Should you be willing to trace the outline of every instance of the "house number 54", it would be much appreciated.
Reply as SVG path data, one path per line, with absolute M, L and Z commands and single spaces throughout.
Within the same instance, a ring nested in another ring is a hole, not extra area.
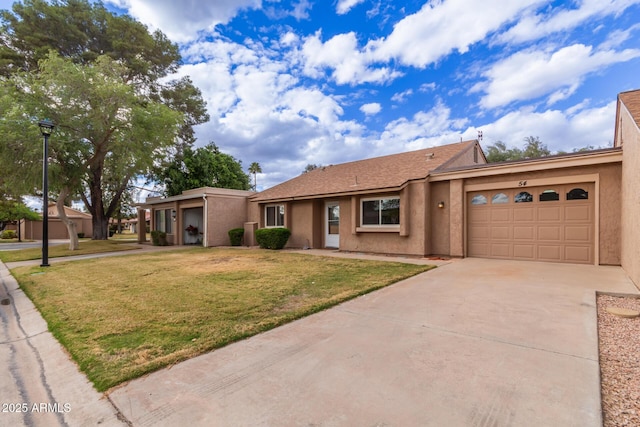
M 523 181 L 519 181 L 519 187 L 523 187 L 527 185 L 527 181 L 525 180 Z

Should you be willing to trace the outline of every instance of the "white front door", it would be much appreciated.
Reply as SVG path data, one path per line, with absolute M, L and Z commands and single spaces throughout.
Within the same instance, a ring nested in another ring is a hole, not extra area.
M 335 248 L 339 248 L 339 226 L 340 222 L 339 203 L 337 202 L 327 202 L 325 205 L 326 225 L 325 240 L 325 247 Z

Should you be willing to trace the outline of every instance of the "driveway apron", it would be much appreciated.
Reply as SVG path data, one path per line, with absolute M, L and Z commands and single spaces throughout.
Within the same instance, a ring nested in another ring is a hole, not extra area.
M 108 397 L 134 426 L 312 426 L 581 426 L 601 426 L 601 418 L 595 290 L 628 293 L 638 291 L 620 267 L 590 266 L 464 258 L 325 311 L 130 382 L 110 392 Z

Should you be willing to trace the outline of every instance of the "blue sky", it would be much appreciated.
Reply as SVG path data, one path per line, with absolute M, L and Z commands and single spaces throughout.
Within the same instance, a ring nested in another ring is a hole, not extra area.
M 308 163 L 327 165 L 476 138 L 481 129 L 484 147 L 501 140 L 511 146 L 522 146 L 526 136 L 537 136 L 554 151 L 589 146 L 610 146 L 613 138 L 616 96 L 619 92 L 640 88 L 640 0 L 586 0 L 582 1 L 496 0 L 393 1 L 387 0 L 221 0 L 213 1 L 131 0 L 104 0 L 107 7 L 119 13 L 127 13 L 154 29 L 160 29 L 180 46 L 184 62 L 179 74 L 189 74 L 207 101 L 212 121 L 197 128 L 198 146 L 213 141 L 224 151 L 240 160 L 246 169 L 252 161 L 260 163 L 263 173 L 258 175 L 258 189 L 264 189 L 300 174 Z M 8 8 L 12 2 L 0 0 L 0 8 Z

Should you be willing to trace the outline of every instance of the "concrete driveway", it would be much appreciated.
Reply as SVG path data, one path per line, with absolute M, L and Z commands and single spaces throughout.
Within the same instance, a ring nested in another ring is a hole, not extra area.
M 133 381 L 109 393 L 109 398 L 133 426 L 556 426 L 601 426 L 601 418 L 595 298 L 595 290 L 629 293 L 638 291 L 620 268 L 477 259 L 463 259 L 309 317 Z

